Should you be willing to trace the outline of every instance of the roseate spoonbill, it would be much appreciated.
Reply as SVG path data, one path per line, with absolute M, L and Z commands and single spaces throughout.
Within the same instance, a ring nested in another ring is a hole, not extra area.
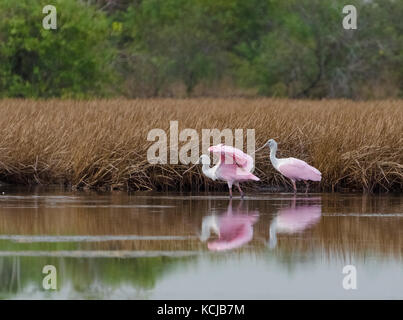
M 200 240 L 204 242 L 209 238 L 212 231 L 218 235 L 218 239 L 210 241 L 207 244 L 208 249 L 212 251 L 221 251 L 239 248 L 253 239 L 253 224 L 257 222 L 259 215 L 257 211 L 254 211 L 247 213 L 239 208 L 234 213 L 232 209 L 232 204 L 230 201 L 226 213 L 220 216 L 213 215 L 204 217 L 202 223 L 202 228 Z
M 300 180 L 304 181 L 307 187 L 306 192 L 308 191 L 308 180 L 315 181 L 321 181 L 321 172 L 317 169 L 311 166 L 302 160 L 290 157 L 280 159 L 276 157 L 277 147 L 277 143 L 274 139 L 270 139 L 266 144 L 270 149 L 270 159 L 272 164 L 274 168 L 286 177 L 290 179 L 292 183 L 295 194 L 297 192 L 296 181 Z
M 230 197 L 232 198 L 232 187 L 234 183 L 236 185 L 242 197 L 244 197 L 244 193 L 239 184 L 241 182 L 250 180 L 259 181 L 260 179 L 251 173 L 253 166 L 253 158 L 239 149 L 226 145 L 221 144 L 207 148 L 209 151 L 220 156 L 219 162 L 214 166 L 210 168 L 210 157 L 205 154 L 201 155 L 197 163 L 193 166 L 184 172 L 185 173 L 195 166 L 197 164 L 202 164 L 202 171 L 204 175 L 213 180 L 219 180 L 226 181 L 228 185 Z
M 296 206 L 296 202 L 294 198 L 290 207 L 280 209 L 270 225 L 269 234 L 269 247 L 272 249 L 276 247 L 277 241 L 277 233 L 289 234 L 300 233 L 318 223 L 321 217 L 321 203 L 317 204 L 305 205 Z M 312 198 L 311 200 L 316 200 Z

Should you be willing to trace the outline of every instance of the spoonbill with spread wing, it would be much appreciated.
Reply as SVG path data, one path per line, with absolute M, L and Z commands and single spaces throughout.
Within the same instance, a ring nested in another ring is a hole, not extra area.
M 202 166 L 202 171 L 204 175 L 213 180 L 219 180 L 226 181 L 228 185 L 230 197 L 232 198 L 232 187 L 235 183 L 242 197 L 244 197 L 244 193 L 238 183 L 250 180 L 259 181 L 260 179 L 251 173 L 254 166 L 253 159 L 250 155 L 246 154 L 239 149 L 221 144 L 218 145 L 209 147 L 208 151 L 218 155 L 220 158 L 218 163 L 214 166 L 210 168 L 210 157 L 205 154 L 201 155 L 198 161 L 195 165 L 201 162 Z M 183 173 L 185 173 L 195 166 L 193 166 Z

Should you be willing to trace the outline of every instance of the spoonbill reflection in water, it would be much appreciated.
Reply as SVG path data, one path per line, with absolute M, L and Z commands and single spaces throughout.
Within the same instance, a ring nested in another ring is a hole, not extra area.
M 244 197 L 244 193 L 239 184 L 241 182 L 250 180 L 255 181 L 259 181 L 260 179 L 251 173 L 254 166 L 253 158 L 239 149 L 226 145 L 221 144 L 208 148 L 208 151 L 213 153 L 219 155 L 220 159 L 216 166 L 210 167 L 210 157 L 207 155 L 201 155 L 197 163 L 193 166 L 184 172 L 185 173 L 195 166 L 196 164 L 200 163 L 202 164 L 202 171 L 204 175 L 213 180 L 219 180 L 226 181 L 228 185 L 230 197 L 232 198 L 232 187 L 234 183 L 236 185 L 242 197 Z
M 252 211 L 248 213 L 240 209 L 242 202 L 239 205 L 235 212 L 233 212 L 231 200 L 226 212 L 220 216 L 213 215 L 204 217 L 202 223 L 202 228 L 200 240 L 204 242 L 209 239 L 211 231 L 215 232 L 218 236 L 218 239 L 210 241 L 207 244 L 208 249 L 212 251 L 223 251 L 238 248 L 251 241 L 253 237 L 253 225 L 258 221 L 259 215 L 257 211 Z
M 271 138 L 266 144 L 270 149 L 270 159 L 273 167 L 283 175 L 291 180 L 295 194 L 297 192 L 296 181 L 301 180 L 305 181 L 306 187 L 306 193 L 308 190 L 308 180 L 315 181 L 321 181 L 321 172 L 317 169 L 311 166 L 302 160 L 290 157 L 280 159 L 276 157 L 277 147 L 277 142 Z
M 314 204 L 296 205 L 296 199 L 294 198 L 290 207 L 280 209 L 270 225 L 269 234 L 269 247 L 272 249 L 276 247 L 277 243 L 277 234 L 280 233 L 285 234 L 289 234 L 300 233 L 318 223 L 321 217 L 321 204 Z M 319 199 L 321 198 L 307 198 L 303 200 L 307 200 L 310 201 Z

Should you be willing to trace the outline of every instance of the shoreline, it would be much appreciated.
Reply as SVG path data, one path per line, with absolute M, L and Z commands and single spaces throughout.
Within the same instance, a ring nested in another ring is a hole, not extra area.
M 227 185 L 223 183 L 222 188 L 215 187 L 211 187 L 207 189 L 192 190 L 188 189 L 175 189 L 153 190 L 145 190 L 121 188 L 116 188 L 114 189 L 109 186 L 95 187 L 91 188 L 81 187 L 72 187 L 71 185 L 53 184 L 13 184 L 0 182 L 0 196 L 7 195 L 7 190 L 25 192 L 29 190 L 35 190 L 35 192 L 52 192 L 56 191 L 69 192 L 99 192 L 104 193 L 119 192 L 131 194 L 138 193 L 172 194 L 185 194 L 191 196 L 195 194 L 201 196 L 212 194 L 213 196 L 220 195 L 226 196 L 228 193 Z M 292 187 L 287 188 L 279 186 L 268 186 L 264 187 L 260 186 L 252 188 L 249 186 L 244 186 L 245 196 L 268 194 L 286 194 L 291 196 L 296 195 L 305 195 L 309 196 L 316 195 L 342 194 L 363 195 L 377 196 L 378 195 L 402 195 L 402 190 L 377 191 L 369 192 L 364 190 L 340 188 L 336 190 L 325 190 L 317 188 L 310 188 L 306 194 L 304 184 L 298 189 L 297 193 L 293 192 Z M 233 200 L 242 199 L 238 193 L 238 192 L 234 191 Z

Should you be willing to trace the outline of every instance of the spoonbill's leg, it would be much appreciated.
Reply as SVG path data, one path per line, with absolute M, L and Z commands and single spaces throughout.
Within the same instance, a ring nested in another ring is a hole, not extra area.
M 297 189 L 295 180 L 291 180 L 293 186 L 294 192 L 295 193 L 297 193 Z
M 240 182 L 236 183 L 236 185 L 240 193 L 242 198 L 244 197 L 244 193 L 241 188 L 239 184 L 239 183 Z
M 308 181 L 304 180 L 306 186 L 306 190 L 305 193 L 308 193 L 309 188 L 309 184 Z
M 226 183 L 228 183 L 229 191 L 230 198 L 232 198 L 232 183 L 228 182 Z

